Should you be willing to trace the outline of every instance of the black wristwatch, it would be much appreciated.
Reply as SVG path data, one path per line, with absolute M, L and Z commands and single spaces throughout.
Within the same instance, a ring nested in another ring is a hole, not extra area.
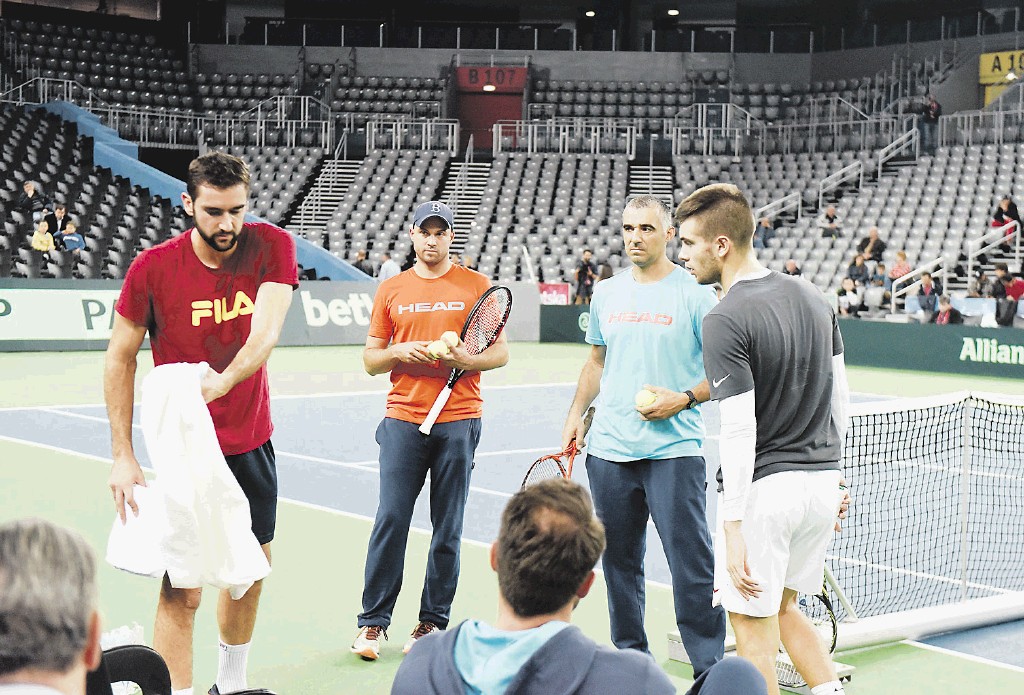
M 691 409 L 697 402 L 694 393 L 690 390 L 685 390 L 684 392 L 686 396 L 687 396 L 689 400 L 687 405 L 685 409 Z

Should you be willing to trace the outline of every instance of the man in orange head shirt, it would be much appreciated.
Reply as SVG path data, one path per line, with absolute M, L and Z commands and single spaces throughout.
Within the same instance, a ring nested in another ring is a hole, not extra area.
M 439 360 L 430 355 L 427 346 L 448 330 L 460 333 L 470 310 L 491 284 L 484 275 L 450 262 L 449 250 L 454 237 L 452 210 L 442 202 L 430 201 L 417 206 L 410 235 L 416 256 L 414 267 L 382 283 L 377 290 L 363 358 L 366 371 L 372 375 L 390 372 L 392 385 L 385 415 L 375 434 L 380 448 L 380 481 L 379 504 L 368 548 L 358 635 L 351 650 L 368 661 L 379 658 L 381 634 L 385 637 L 402 583 L 405 551 L 414 505 L 429 470 L 432 536 L 418 622 L 404 648 L 406 654 L 418 638 L 447 626 L 458 579 L 460 543 L 473 459 L 480 435 L 482 407 L 479 372 L 504 366 L 509 359 L 505 335 L 480 355 L 470 355 L 460 344 Z M 453 368 L 466 370 L 428 436 L 418 430 Z

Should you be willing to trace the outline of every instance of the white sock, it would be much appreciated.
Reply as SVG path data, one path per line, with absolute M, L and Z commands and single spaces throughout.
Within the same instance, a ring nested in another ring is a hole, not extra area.
M 172 695 L 193 695 L 193 687 L 177 690 L 172 690 Z
M 836 680 L 821 684 L 811 689 L 812 695 L 845 695 L 845 691 L 840 681 Z
M 248 688 L 246 675 L 247 665 L 247 658 L 251 642 L 239 645 L 228 645 L 220 640 L 219 645 L 219 658 L 218 673 L 216 681 L 218 690 L 223 695 Z

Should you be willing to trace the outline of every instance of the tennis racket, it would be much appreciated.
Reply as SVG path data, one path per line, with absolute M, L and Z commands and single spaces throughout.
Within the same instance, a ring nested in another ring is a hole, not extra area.
M 510 290 L 503 286 L 496 286 L 488 289 L 479 299 L 470 311 L 461 334 L 461 340 L 466 350 L 472 355 L 478 355 L 491 346 L 496 341 L 507 321 L 512 307 L 512 295 Z M 429 435 L 432 427 L 448 401 L 454 386 L 464 373 L 462 369 L 453 368 L 444 387 L 435 400 L 426 418 L 419 428 L 420 432 Z
M 542 481 L 561 477 L 567 480 L 571 478 L 574 460 L 579 451 L 574 437 L 564 451 L 540 457 L 532 463 L 521 485 L 521 489 Z M 595 411 L 595 407 L 590 407 L 584 417 L 584 437 L 589 430 Z
M 810 620 L 819 634 L 823 643 L 828 646 L 830 655 L 834 652 L 837 644 L 838 630 L 838 622 L 833 607 L 827 580 L 823 584 L 821 592 L 814 595 L 798 594 L 796 599 L 799 608 Z M 802 676 L 798 673 L 789 656 L 781 647 L 776 662 L 776 675 L 780 686 L 792 688 L 803 687 L 806 683 Z

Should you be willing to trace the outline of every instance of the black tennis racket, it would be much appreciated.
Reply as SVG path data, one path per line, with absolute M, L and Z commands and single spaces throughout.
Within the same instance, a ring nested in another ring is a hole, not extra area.
M 574 460 L 579 451 L 574 437 L 569 444 L 566 449 L 560 452 L 543 456 L 534 461 L 529 468 L 521 486 L 523 490 L 528 486 L 542 481 L 560 477 L 566 479 L 570 479 L 572 474 Z M 589 430 L 595 411 L 595 407 L 590 407 L 584 417 L 584 437 Z
M 502 285 L 490 288 L 483 294 L 470 311 L 461 334 L 461 340 L 466 350 L 472 355 L 478 355 L 491 346 L 496 341 L 507 321 L 512 307 L 512 295 L 510 290 Z M 426 418 L 418 430 L 424 434 L 430 434 L 431 429 L 449 399 L 455 384 L 464 373 L 462 369 L 453 368 L 446 384 L 435 400 Z
M 833 607 L 827 581 L 823 583 L 821 593 L 809 595 L 801 593 L 797 595 L 797 603 L 802 613 L 808 617 L 821 637 L 823 643 L 828 646 L 830 655 L 834 652 L 837 644 L 838 630 L 838 622 Z M 788 655 L 782 648 L 776 661 L 776 673 L 779 685 L 792 688 L 805 686 L 806 682 L 797 671 Z

